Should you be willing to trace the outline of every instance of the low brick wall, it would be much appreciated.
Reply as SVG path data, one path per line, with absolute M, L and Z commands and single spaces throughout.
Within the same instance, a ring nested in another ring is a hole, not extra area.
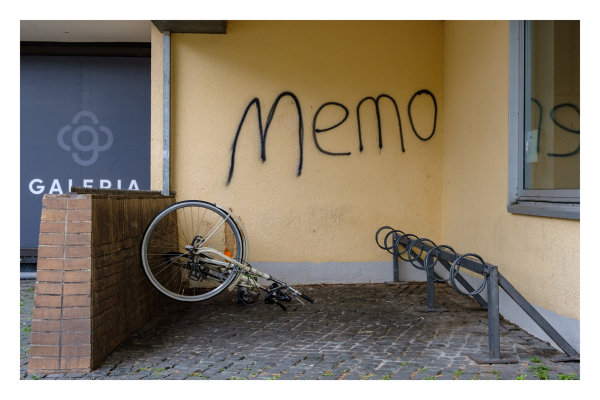
M 139 253 L 142 236 L 145 228 L 154 215 L 175 201 L 174 196 L 120 191 L 103 192 L 90 190 L 88 194 L 44 195 L 38 254 L 38 270 L 35 291 L 30 352 L 29 373 L 52 373 L 87 372 L 98 366 L 113 349 L 132 333 L 143 326 L 155 312 L 171 301 L 152 286 L 144 274 Z

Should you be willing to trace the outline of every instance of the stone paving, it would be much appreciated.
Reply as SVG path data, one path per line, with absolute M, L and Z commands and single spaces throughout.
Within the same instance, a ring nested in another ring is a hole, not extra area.
M 340 380 L 499 380 L 580 379 L 580 363 L 552 363 L 551 358 L 561 354 L 549 345 L 531 336 L 509 322 L 501 320 L 501 354 L 519 359 L 519 364 L 477 365 L 466 354 L 487 354 L 487 315 L 472 298 L 458 294 L 447 284 L 436 284 L 436 306 L 447 308 L 444 313 L 424 313 L 416 309 L 426 304 L 426 285 L 421 283 L 399 286 L 389 286 L 382 284 L 304 286 L 301 290 L 317 302 L 303 307 L 296 301 L 286 313 L 274 305 L 259 305 L 252 307 L 234 304 L 235 292 L 225 292 L 208 301 L 190 304 L 180 304 L 167 308 L 114 350 L 99 368 L 87 374 L 27 375 L 27 368 L 34 281 L 21 281 L 21 379 L 168 380 Z
M 35 280 L 21 280 L 20 283 L 20 356 L 21 378 L 23 378 L 27 372 L 27 365 L 29 357 L 29 351 L 31 331 L 31 323 L 33 307 L 33 302 L 35 286 Z

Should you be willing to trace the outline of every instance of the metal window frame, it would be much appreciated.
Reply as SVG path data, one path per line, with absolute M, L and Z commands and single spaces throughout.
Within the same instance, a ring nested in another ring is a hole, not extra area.
M 524 126 L 525 114 L 523 110 L 531 104 L 525 104 L 525 39 L 525 21 L 510 21 L 509 28 L 509 123 L 508 198 L 507 209 L 508 213 L 580 220 L 580 190 L 528 190 L 523 188 Z

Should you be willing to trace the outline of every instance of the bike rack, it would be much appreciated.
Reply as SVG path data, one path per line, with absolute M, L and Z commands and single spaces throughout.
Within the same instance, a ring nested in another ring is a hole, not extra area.
M 460 255 L 447 245 L 436 245 L 433 241 L 384 226 L 378 230 L 375 236 L 377 245 L 393 255 L 394 281 L 399 281 L 399 259 L 409 262 L 415 268 L 425 271 L 427 276 L 427 307 L 421 307 L 419 311 L 432 312 L 444 312 L 444 308 L 434 308 L 434 282 L 449 282 L 456 291 L 464 295 L 472 296 L 481 306 L 488 311 L 488 355 L 467 355 L 478 364 L 498 364 L 517 363 L 517 359 L 501 357 L 500 350 L 499 295 L 500 286 L 564 352 L 567 356 L 553 358 L 552 362 L 579 362 L 581 356 L 498 271 L 498 267 L 485 262 L 479 255 L 472 253 Z M 484 277 L 483 282 L 479 288 L 474 289 L 459 272 L 460 268 L 465 268 Z M 442 279 L 433 271 L 438 262 L 448 271 L 449 275 L 448 279 Z M 381 231 L 386 229 L 390 230 L 385 237 L 383 247 L 379 242 L 378 238 Z M 479 295 L 483 290 L 487 285 L 487 302 Z M 393 241 L 392 246 L 386 245 L 391 234 Z M 457 280 L 467 292 L 460 290 L 456 284 Z M 403 258 L 402 254 L 407 254 L 407 258 Z M 399 251 L 400 245 L 405 250 Z M 425 253 L 424 259 L 420 258 Z

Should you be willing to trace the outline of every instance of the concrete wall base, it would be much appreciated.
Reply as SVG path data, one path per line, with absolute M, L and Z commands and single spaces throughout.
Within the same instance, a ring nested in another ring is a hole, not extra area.
M 332 284 L 379 283 L 393 281 L 393 268 L 391 260 L 380 262 L 334 262 L 314 263 L 310 262 L 296 263 L 274 262 L 250 262 L 253 267 L 270 274 L 275 278 L 290 284 L 319 284 L 323 283 Z M 407 263 L 401 262 L 399 270 L 401 281 L 425 281 L 425 273 L 414 268 Z

